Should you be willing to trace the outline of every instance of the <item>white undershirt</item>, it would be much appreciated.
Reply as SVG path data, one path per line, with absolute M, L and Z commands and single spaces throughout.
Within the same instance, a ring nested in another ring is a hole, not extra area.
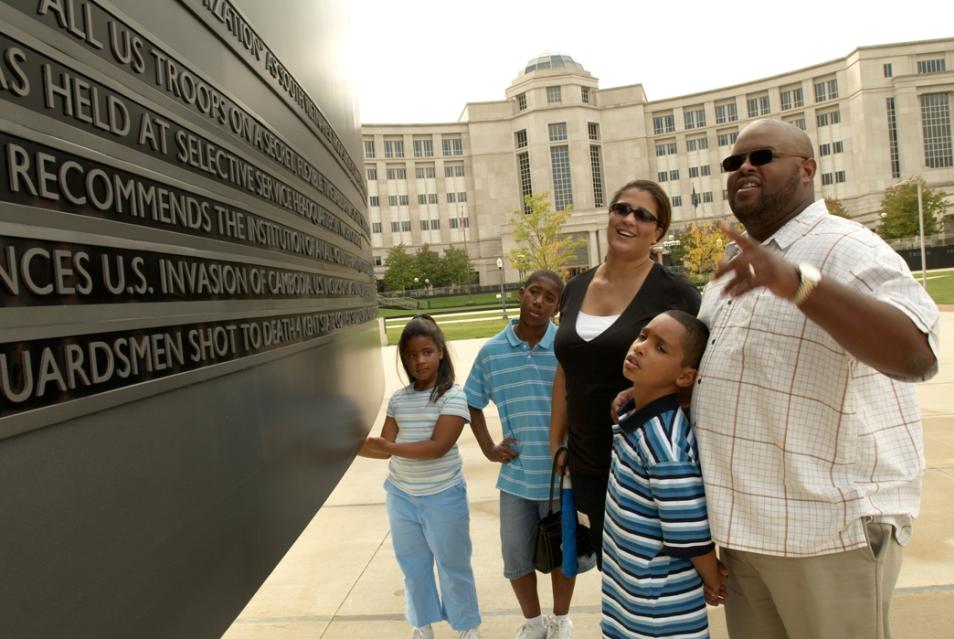
M 587 314 L 581 311 L 578 314 L 576 322 L 576 331 L 580 338 L 587 342 L 591 341 L 600 335 L 612 325 L 620 316 L 620 314 L 601 316 Z

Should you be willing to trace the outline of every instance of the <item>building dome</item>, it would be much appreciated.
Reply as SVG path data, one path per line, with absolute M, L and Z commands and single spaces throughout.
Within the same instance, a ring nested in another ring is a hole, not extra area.
M 584 71 L 586 70 L 570 56 L 557 53 L 552 53 L 546 52 L 530 60 L 527 64 L 524 70 L 525 74 L 531 73 L 535 71 L 555 69 L 566 69 Z

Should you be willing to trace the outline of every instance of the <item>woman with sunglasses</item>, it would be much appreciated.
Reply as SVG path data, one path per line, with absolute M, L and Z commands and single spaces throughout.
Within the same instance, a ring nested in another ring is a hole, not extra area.
M 566 443 L 569 449 L 568 466 L 581 522 L 588 527 L 592 547 L 597 549 L 598 565 L 602 568 L 602 535 L 605 498 L 611 458 L 612 436 L 610 405 L 618 393 L 629 385 L 620 365 L 632 343 L 646 324 L 660 312 L 676 309 L 697 315 L 701 295 L 686 278 L 671 272 L 651 259 L 652 246 L 667 234 L 671 219 L 671 206 L 667 195 L 657 183 L 649 180 L 635 180 L 623 186 L 612 198 L 608 216 L 606 257 L 603 263 L 577 276 L 568 283 L 561 299 L 560 324 L 555 340 L 555 348 L 558 364 L 553 386 L 550 441 L 553 452 Z

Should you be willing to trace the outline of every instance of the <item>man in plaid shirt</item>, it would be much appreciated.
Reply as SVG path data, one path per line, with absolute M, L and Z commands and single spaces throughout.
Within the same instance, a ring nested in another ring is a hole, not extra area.
M 726 616 L 732 639 L 827 639 L 890 637 L 888 606 L 900 570 L 902 550 L 918 512 L 924 459 L 920 416 L 914 382 L 932 377 L 937 369 L 939 315 L 936 306 L 911 275 L 904 261 L 876 235 L 857 223 L 830 215 L 823 200 L 815 200 L 813 182 L 817 168 L 811 141 L 798 127 L 778 121 L 760 120 L 744 128 L 724 164 L 731 209 L 746 230 L 745 236 L 726 229 L 740 251 L 720 264 L 714 281 L 706 287 L 699 316 L 710 328 L 710 338 L 693 395 L 691 412 L 704 477 L 711 530 L 728 570 Z

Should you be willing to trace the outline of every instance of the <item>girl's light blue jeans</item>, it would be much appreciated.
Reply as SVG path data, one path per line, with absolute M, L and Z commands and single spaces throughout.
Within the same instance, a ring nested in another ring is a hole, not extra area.
M 458 632 L 478 627 L 481 622 L 471 561 L 472 547 L 469 532 L 469 515 L 466 485 L 461 483 L 436 494 L 424 496 L 409 495 L 389 482 L 385 482 L 392 541 L 396 557 L 404 575 L 406 618 L 411 625 L 418 627 L 445 620 Z M 435 563 L 440 587 L 439 595 L 434 572 Z

